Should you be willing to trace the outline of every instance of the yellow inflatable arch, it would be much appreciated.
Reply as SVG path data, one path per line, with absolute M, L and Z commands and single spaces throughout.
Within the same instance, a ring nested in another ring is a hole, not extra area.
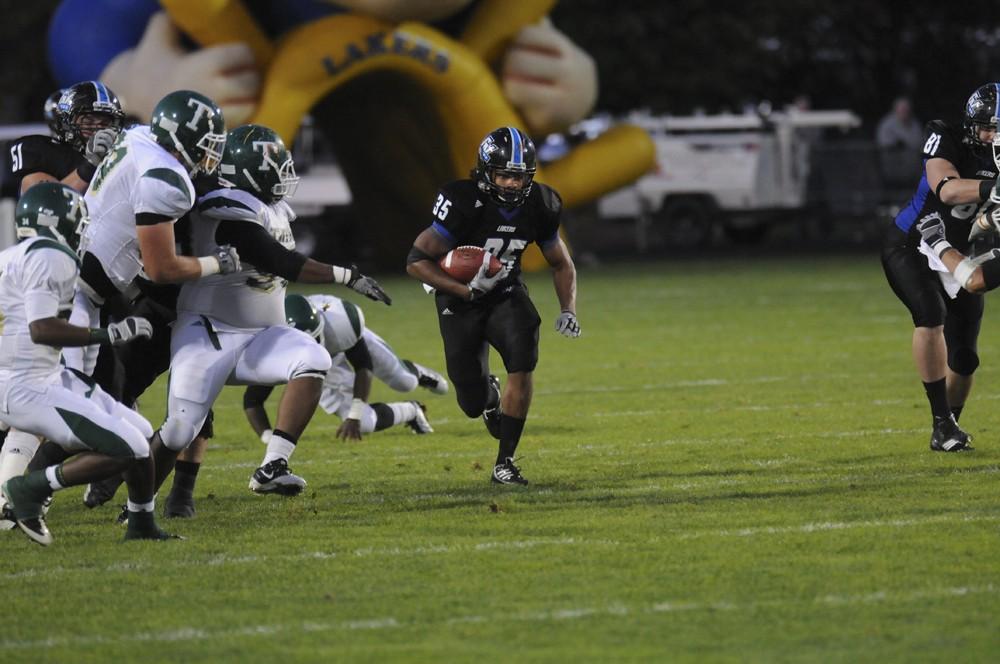
M 387 70 L 406 75 L 429 92 L 439 117 L 447 117 L 446 140 L 455 177 L 464 177 L 472 165 L 478 144 L 489 131 L 500 126 L 526 126 L 522 119 L 504 97 L 499 82 L 487 63 L 520 28 L 541 19 L 555 3 L 551 0 L 514 2 L 483 1 L 459 42 L 422 23 L 406 22 L 395 25 L 357 14 L 337 14 L 302 25 L 272 44 L 238 0 L 161 0 L 173 20 L 203 46 L 242 40 L 249 44 L 265 73 L 262 96 L 253 122 L 270 126 L 288 141 L 295 136 L 303 117 L 332 91 L 363 75 Z M 652 167 L 655 157 L 652 140 L 641 128 L 621 125 L 576 148 L 560 160 L 539 168 L 535 178 L 557 189 L 567 207 L 590 201 L 633 181 Z M 525 269 L 536 269 L 544 263 L 539 252 L 523 255 Z

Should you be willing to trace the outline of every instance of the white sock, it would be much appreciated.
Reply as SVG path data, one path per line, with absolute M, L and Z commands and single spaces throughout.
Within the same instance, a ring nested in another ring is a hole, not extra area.
M 8 435 L 0 453 L 0 487 L 5 482 L 13 477 L 23 475 L 40 444 L 40 440 L 34 435 L 21 431 L 11 430 Z
M 416 418 L 417 406 L 412 402 L 394 402 L 386 404 L 392 411 L 394 420 L 393 425 L 401 424 L 409 422 Z
M 267 448 L 262 466 L 276 459 L 283 459 L 287 461 L 290 457 L 295 449 L 295 443 L 285 438 L 276 432 L 273 432 L 267 444 Z
M 58 471 L 59 465 L 53 465 L 46 468 L 45 473 L 46 477 L 53 492 L 62 489 L 66 487 L 60 482 Z
M 127 510 L 131 512 L 153 512 L 155 508 L 155 498 L 145 503 L 136 503 L 131 500 L 127 500 Z

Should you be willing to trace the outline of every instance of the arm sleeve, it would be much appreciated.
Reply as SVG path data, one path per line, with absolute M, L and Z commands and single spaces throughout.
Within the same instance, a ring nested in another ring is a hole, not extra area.
M 221 223 L 217 227 L 215 240 L 219 245 L 228 244 L 236 248 L 241 261 L 245 261 L 259 270 L 293 281 L 297 279 L 307 259 L 303 254 L 287 249 L 262 227 L 252 222 L 232 220 Z
M 343 353 L 356 372 L 363 369 L 373 370 L 373 363 L 369 349 L 363 337 L 352 347 Z

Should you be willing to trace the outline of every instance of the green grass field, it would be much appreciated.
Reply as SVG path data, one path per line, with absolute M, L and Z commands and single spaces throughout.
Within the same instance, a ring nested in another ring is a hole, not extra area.
M 527 489 L 494 488 L 487 480 L 496 448 L 479 420 L 466 420 L 453 399 L 420 392 L 437 433 L 419 438 L 402 429 L 372 435 L 356 445 L 333 440 L 338 420 L 318 414 L 291 462 L 310 483 L 306 493 L 295 499 L 254 496 L 246 485 L 264 450 L 242 418 L 239 388 L 227 388 L 217 406 L 216 436 L 200 477 L 195 520 L 165 523 L 188 541 L 124 544 L 111 507 L 87 512 L 78 487 L 59 494 L 48 519 L 56 541 L 45 550 L 16 532 L 0 534 L 0 662 L 436 661 L 824 661 L 996 661 L 1000 652 L 1000 410 L 1000 329 L 988 310 L 981 340 L 980 380 L 961 419 L 976 439 L 976 452 L 948 456 L 928 451 L 929 413 L 909 355 L 910 318 L 885 285 L 876 257 L 856 257 L 704 261 L 580 271 L 579 313 L 584 337 L 566 340 L 551 329 L 558 310 L 547 275 L 528 280 L 544 321 L 534 404 L 519 451 Z M 442 369 L 442 351 L 432 304 L 413 281 L 384 279 L 395 305 L 365 304 L 367 321 L 405 357 Z M 163 419 L 163 384 L 141 404 L 154 426 Z M 375 398 L 399 398 L 380 385 Z

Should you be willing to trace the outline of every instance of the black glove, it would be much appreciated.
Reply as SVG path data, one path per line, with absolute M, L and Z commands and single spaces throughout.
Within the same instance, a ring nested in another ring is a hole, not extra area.
M 373 300 L 383 302 L 388 305 L 391 305 L 392 300 L 382 288 L 377 281 L 364 275 L 358 270 L 357 265 L 350 265 L 351 275 L 346 284 L 351 289 Z

